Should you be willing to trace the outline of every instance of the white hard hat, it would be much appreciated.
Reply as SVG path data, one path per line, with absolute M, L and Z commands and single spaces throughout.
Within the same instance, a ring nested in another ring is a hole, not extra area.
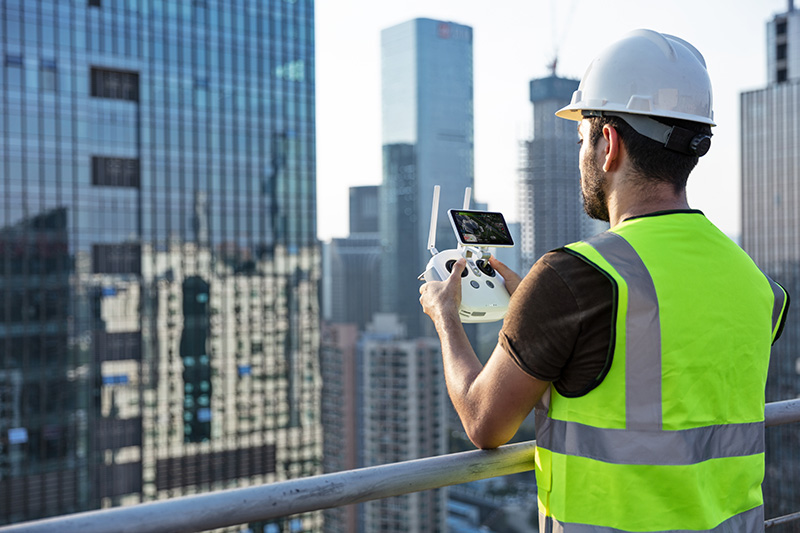
M 644 29 L 631 32 L 603 51 L 588 67 L 570 104 L 559 110 L 555 115 L 570 120 L 580 121 L 584 111 L 599 111 L 611 114 L 621 113 L 680 119 L 713 125 L 712 94 L 711 84 L 703 57 L 692 45 L 679 38 Z
M 710 148 L 710 135 L 701 134 L 676 126 L 668 126 L 650 117 L 685 120 L 713 126 L 712 90 L 704 59 L 698 50 L 682 39 L 650 30 L 640 29 L 632 32 L 603 51 L 588 67 L 570 104 L 555 112 L 558 117 L 579 121 L 585 116 L 619 116 L 639 133 L 664 144 L 667 149 L 702 157 Z

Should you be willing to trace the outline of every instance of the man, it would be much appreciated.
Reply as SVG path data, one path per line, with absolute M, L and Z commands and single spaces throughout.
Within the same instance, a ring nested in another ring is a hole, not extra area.
M 468 341 L 458 315 L 462 258 L 446 281 L 425 283 L 420 290 L 423 309 L 432 319 L 441 338 L 447 390 L 470 438 L 479 448 L 493 448 L 508 442 L 531 409 L 536 406 L 537 449 L 535 458 L 541 531 L 575 532 L 674 531 L 743 532 L 763 531 L 764 393 L 771 344 L 779 336 L 788 306 L 788 294 L 755 266 L 750 258 L 687 202 L 685 187 L 689 173 L 708 149 L 713 122 L 711 86 L 701 54 L 685 40 L 639 29 L 608 48 L 591 64 L 571 102 L 556 115 L 579 122 L 581 187 L 587 214 L 610 223 L 609 231 L 542 256 L 523 280 L 493 258 L 512 298 L 498 344 L 485 366 L 481 365 Z

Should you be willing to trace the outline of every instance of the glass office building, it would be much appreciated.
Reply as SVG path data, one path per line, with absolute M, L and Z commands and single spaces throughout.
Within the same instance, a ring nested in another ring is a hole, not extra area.
M 766 401 L 773 402 L 800 397 L 800 181 L 800 129 L 800 11 L 793 10 L 791 2 L 789 11 L 777 15 L 767 25 L 767 47 L 768 87 L 741 94 L 742 205 L 742 246 L 764 271 L 788 290 L 792 301 L 782 335 L 773 347 L 766 389 Z M 767 519 L 800 512 L 800 457 L 797 452 L 800 441 L 800 427 L 796 424 L 790 424 L 766 429 L 766 474 L 763 486 Z M 798 531 L 798 522 L 775 527 L 779 533 Z
M 320 473 L 321 435 L 318 362 L 320 251 L 316 240 L 314 30 L 314 0 L 74 0 L 4 1 L 0 5 L 0 521 L 4 523 Z M 282 523 L 257 525 L 256 530 L 320 530 L 320 513 Z
M 473 134 L 473 68 L 472 27 L 429 19 L 415 19 L 383 30 L 381 34 L 383 179 L 381 191 L 381 236 L 383 249 L 381 309 L 385 312 L 397 313 L 406 325 L 410 337 L 419 336 L 430 322 L 422 313 L 419 303 L 417 276 L 423 271 L 430 257 L 427 247 L 432 199 L 434 185 L 441 185 L 438 248 L 443 250 L 456 247 L 456 241 L 445 213 L 448 208 L 462 208 L 465 187 L 472 187 L 474 177 Z

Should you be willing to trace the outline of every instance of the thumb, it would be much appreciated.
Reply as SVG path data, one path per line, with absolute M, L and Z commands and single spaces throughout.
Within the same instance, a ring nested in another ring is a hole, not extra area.
M 453 283 L 460 282 L 461 275 L 463 271 L 466 267 L 466 258 L 460 257 L 453 266 L 448 279 L 448 283 Z

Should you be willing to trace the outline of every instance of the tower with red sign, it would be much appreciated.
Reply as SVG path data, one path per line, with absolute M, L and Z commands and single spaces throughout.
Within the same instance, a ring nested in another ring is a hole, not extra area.
M 381 209 L 380 228 L 383 250 L 381 310 L 398 314 L 412 338 L 423 334 L 430 321 L 422 314 L 418 301 L 418 276 L 429 259 L 427 246 L 433 185 L 441 185 L 441 207 L 461 208 L 465 187 L 473 187 L 474 171 L 473 142 L 473 65 L 472 28 L 458 23 L 419 18 L 383 30 L 381 36 L 383 178 L 380 201 Z M 455 240 L 446 217 L 440 217 L 437 240 L 443 246 Z

